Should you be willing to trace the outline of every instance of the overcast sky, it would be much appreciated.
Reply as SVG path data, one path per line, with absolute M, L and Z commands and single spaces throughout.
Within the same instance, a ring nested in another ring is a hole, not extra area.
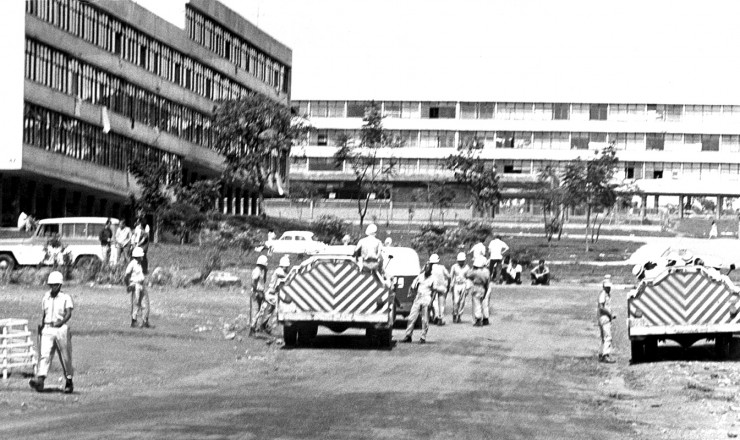
M 740 1 L 665 1 L 625 0 L 613 2 L 586 0 L 553 1 L 549 0 L 380 0 L 372 1 L 329 0 L 221 0 L 227 6 L 293 49 L 292 99 L 378 99 L 560 101 L 715 103 L 740 103 L 740 23 Z M 185 0 L 137 0 L 141 5 L 183 28 Z

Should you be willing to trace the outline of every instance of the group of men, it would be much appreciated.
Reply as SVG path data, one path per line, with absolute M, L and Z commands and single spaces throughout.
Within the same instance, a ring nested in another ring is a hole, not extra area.
M 121 220 L 114 235 L 112 228 L 112 223 L 109 217 L 99 235 L 102 253 L 102 261 L 111 265 L 115 265 L 121 262 L 128 264 L 133 257 L 132 253 L 135 248 L 141 248 L 144 254 L 141 261 L 145 274 L 148 273 L 148 260 L 147 256 L 150 238 L 150 229 L 144 217 L 137 219 L 133 230 L 126 224 L 125 220 Z

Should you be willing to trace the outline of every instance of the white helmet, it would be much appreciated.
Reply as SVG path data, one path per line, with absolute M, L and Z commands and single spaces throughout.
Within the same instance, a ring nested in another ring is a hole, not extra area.
M 288 256 L 283 256 L 279 261 L 279 267 L 290 267 L 290 261 Z
M 473 262 L 474 267 L 481 268 L 486 266 L 487 261 L 485 257 L 481 256 L 477 256 L 474 260 L 474 264 Z
M 434 264 L 438 264 L 440 261 L 438 254 L 433 254 L 431 255 L 430 256 L 428 262 Z
M 639 264 L 638 264 L 634 266 L 632 270 L 632 274 L 636 277 L 640 276 L 640 275 L 644 270 L 644 266 Z
M 377 226 L 374 224 L 370 224 L 366 229 L 366 235 L 375 235 L 377 232 Z
M 134 248 L 132 252 L 132 257 L 136 258 L 137 257 L 144 257 L 144 252 L 143 248 L 137 246 L 137 247 Z
M 263 255 L 260 255 L 257 260 L 256 264 L 258 265 L 267 266 L 268 262 L 268 260 L 267 256 Z
M 457 256 L 457 261 L 465 261 L 466 259 L 466 254 L 463 252 L 459 252 Z
M 384 242 L 384 246 L 389 247 L 393 246 L 392 245 L 392 239 L 391 237 L 387 237 Z
M 49 274 L 47 281 L 47 284 L 52 285 L 59 284 L 59 285 L 63 284 L 63 276 L 61 272 L 57 271 L 54 271 Z
M 605 276 L 604 274 L 604 279 L 602 283 L 602 286 L 605 287 L 612 287 L 611 275 L 607 274 Z

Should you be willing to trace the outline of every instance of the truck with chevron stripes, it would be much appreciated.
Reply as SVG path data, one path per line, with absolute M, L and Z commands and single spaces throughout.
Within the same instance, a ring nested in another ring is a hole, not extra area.
M 685 266 L 669 266 L 657 272 L 653 278 L 643 278 L 629 296 L 627 327 L 633 363 L 649 360 L 656 356 L 659 341 L 672 340 L 686 348 L 703 339 L 714 341 L 716 353 L 719 358 L 726 358 L 729 354 L 730 344 L 733 334 L 740 333 L 740 291 L 726 275 L 721 274 L 719 269 L 702 265 L 689 265 Z
M 311 257 L 292 269 L 280 290 L 278 297 L 277 314 L 277 321 L 283 325 L 283 336 L 286 347 L 305 344 L 317 335 L 319 326 L 324 326 L 335 332 L 340 333 L 350 328 L 364 329 L 368 338 L 384 347 L 390 347 L 392 343 L 392 330 L 395 319 L 394 291 L 391 285 L 382 277 L 375 273 L 363 272 L 353 257 L 345 255 L 317 255 Z

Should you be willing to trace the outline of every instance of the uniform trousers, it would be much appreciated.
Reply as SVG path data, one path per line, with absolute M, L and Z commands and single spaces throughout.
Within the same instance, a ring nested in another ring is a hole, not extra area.
M 40 348 L 40 357 L 38 367 L 37 376 L 47 376 L 48 371 L 55 351 L 59 351 L 59 357 L 65 377 L 71 379 L 73 375 L 72 356 L 72 347 L 71 334 L 66 324 L 57 328 L 51 326 L 51 324 L 45 324 L 42 330 Z
M 420 339 L 425 340 L 428 332 L 429 322 L 429 308 L 432 300 L 430 296 L 426 296 L 421 298 L 417 297 L 412 304 L 408 320 L 405 336 L 408 337 L 412 336 L 416 320 L 421 314 L 421 320 L 422 326 Z
M 473 286 L 470 291 L 472 299 L 472 303 L 473 315 L 476 320 L 479 320 L 483 318 L 483 312 L 482 314 L 483 304 L 483 300 L 485 296 L 485 288 L 482 286 Z
M 600 354 L 601 356 L 610 355 L 612 351 L 612 340 L 611 323 L 611 319 L 607 316 L 603 315 L 598 318 L 598 323 L 600 330 L 601 341 Z
M 454 284 L 452 287 L 452 310 L 453 316 L 462 316 L 465 302 L 467 294 L 467 285 L 463 283 L 458 284 Z
M 131 316 L 133 321 L 137 320 L 137 316 L 140 315 L 143 322 L 148 322 L 150 309 L 150 304 L 148 292 L 142 283 L 131 283 L 129 287 L 131 294 Z

